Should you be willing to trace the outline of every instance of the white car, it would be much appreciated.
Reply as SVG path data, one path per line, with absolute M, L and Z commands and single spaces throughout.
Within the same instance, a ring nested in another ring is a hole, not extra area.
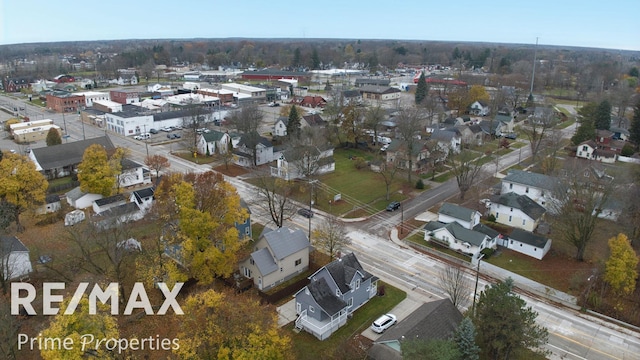
M 397 322 L 397 319 L 395 315 L 391 314 L 385 314 L 373 322 L 371 326 L 372 331 L 379 334 L 383 332 L 393 325 Z

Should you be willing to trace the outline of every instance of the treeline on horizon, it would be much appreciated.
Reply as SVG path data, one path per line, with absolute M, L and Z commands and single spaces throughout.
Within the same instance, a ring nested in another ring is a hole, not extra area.
M 547 87 L 577 87 L 576 78 L 588 75 L 594 80 L 587 87 L 610 84 L 632 68 L 638 66 L 639 52 L 602 49 L 526 44 L 505 44 L 404 40 L 293 39 L 229 39 L 122 40 L 44 43 L 8 45 L 0 46 L 0 62 L 6 64 L 12 76 L 25 75 L 48 78 L 71 70 L 61 62 L 62 56 L 71 57 L 76 61 L 84 60 L 93 63 L 95 71 L 106 75 L 117 74 L 117 69 L 137 68 L 143 77 L 151 78 L 156 65 L 171 66 L 201 64 L 213 69 L 220 67 L 247 68 L 275 67 L 280 69 L 301 71 L 336 68 L 356 68 L 385 73 L 402 66 L 442 65 L 461 70 L 482 69 L 486 72 L 507 77 L 499 82 L 504 85 L 523 85 L 530 77 L 534 54 L 540 66 L 540 85 Z M 33 60 L 34 66 L 15 66 L 21 60 Z

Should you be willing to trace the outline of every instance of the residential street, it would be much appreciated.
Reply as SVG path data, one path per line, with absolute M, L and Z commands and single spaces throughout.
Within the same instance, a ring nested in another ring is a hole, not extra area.
M 438 283 L 438 272 L 446 266 L 442 261 L 408 248 L 397 241 L 391 241 L 390 232 L 402 219 L 409 220 L 459 192 L 454 178 L 404 203 L 402 210 L 390 213 L 384 211 L 359 222 L 348 222 L 347 226 L 352 243 L 348 248 L 358 256 L 364 268 L 388 283 L 406 290 L 409 298 L 418 304 L 445 297 Z M 538 321 L 550 331 L 550 340 L 547 347 L 553 354 L 552 359 L 637 359 L 640 352 L 640 332 L 628 330 L 567 307 L 551 304 L 528 294 L 520 294 L 539 314 Z M 109 134 L 115 145 L 130 148 L 132 160 L 143 163 L 146 154 L 161 154 L 168 157 L 172 164 L 169 170 L 182 172 L 193 171 L 202 172 L 210 169 L 210 165 L 198 165 L 170 155 L 177 143 L 148 144 L 128 138 Z M 87 125 L 82 128 L 77 115 L 65 117 L 64 122 L 70 137 L 68 141 L 104 135 L 103 130 Z M 254 187 L 237 178 L 226 179 L 238 189 L 239 194 L 250 204 L 256 199 L 257 193 Z M 530 155 L 530 148 L 526 146 L 520 151 L 515 151 L 502 157 L 499 164 L 501 169 L 514 164 Z M 32 119 L 53 118 L 56 124 L 62 126 L 63 121 L 60 115 L 41 111 L 27 105 L 26 110 Z M 309 221 L 298 214 L 286 222 L 287 226 L 308 230 Z M 253 220 L 269 225 L 271 221 L 263 210 L 254 205 L 251 209 Z M 3 138 L 0 142 L 0 148 L 18 149 L 16 144 Z M 485 164 L 485 176 L 492 176 L 495 172 L 495 162 Z M 311 222 L 312 227 L 322 222 L 325 216 L 317 211 Z M 572 127 L 562 130 L 565 136 L 570 136 L 576 130 Z M 479 283 L 479 290 L 487 284 L 482 278 Z M 475 280 L 475 274 L 470 270 L 468 277 Z M 0 102 L 15 101 L 0 97 Z M 506 272 L 502 272 L 501 279 L 510 275 Z M 481 265 L 481 274 L 487 271 Z M 7 114 L 1 113 L 4 121 Z M 527 286 L 516 282 L 516 286 Z

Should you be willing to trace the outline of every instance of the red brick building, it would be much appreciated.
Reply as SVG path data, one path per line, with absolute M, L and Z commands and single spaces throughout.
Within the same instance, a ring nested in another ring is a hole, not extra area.
M 23 89 L 27 89 L 31 87 L 32 78 L 23 77 L 19 77 L 11 78 L 7 77 L 3 79 L 3 87 L 6 92 L 19 92 Z
M 133 103 L 140 102 L 139 97 L 139 92 L 135 91 L 110 90 L 110 100 L 124 105 Z
M 68 92 L 56 91 L 46 95 L 46 104 L 47 108 L 59 113 L 66 112 L 78 112 L 79 108 L 85 105 L 85 99 L 84 95 L 77 95 Z

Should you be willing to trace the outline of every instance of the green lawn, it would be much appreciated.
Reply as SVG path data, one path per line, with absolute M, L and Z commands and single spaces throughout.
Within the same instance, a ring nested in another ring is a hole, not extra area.
M 289 324 L 284 328 L 290 331 L 289 335 L 292 340 L 292 344 L 294 351 L 294 358 L 299 359 L 307 359 L 332 358 L 334 353 L 344 351 L 344 347 L 352 336 L 365 330 L 376 318 L 390 310 L 407 297 L 406 293 L 401 290 L 384 283 L 380 282 L 377 287 L 385 286 L 385 296 L 376 296 L 369 301 L 366 305 L 355 311 L 352 318 L 348 320 L 346 324 L 324 341 L 321 341 L 309 333 L 302 331 L 297 334 L 293 331 L 293 324 Z
M 336 149 L 334 153 L 335 164 L 335 172 L 321 176 L 319 180 L 322 184 L 322 191 L 318 193 L 318 202 L 314 205 L 319 209 L 333 213 L 337 215 L 342 215 L 357 210 L 358 206 L 354 205 L 354 200 L 358 203 L 366 204 L 366 207 L 375 209 L 367 212 L 384 210 L 389 201 L 401 201 L 407 197 L 398 192 L 407 182 L 402 178 L 402 174 L 396 174 L 390 189 L 390 200 L 386 201 L 386 188 L 383 178 L 378 174 L 372 171 L 366 166 L 361 169 L 355 167 L 356 161 L 352 158 L 359 157 L 367 161 L 373 160 L 373 154 L 355 149 Z M 342 200 L 338 202 L 329 202 L 337 192 L 342 195 Z

